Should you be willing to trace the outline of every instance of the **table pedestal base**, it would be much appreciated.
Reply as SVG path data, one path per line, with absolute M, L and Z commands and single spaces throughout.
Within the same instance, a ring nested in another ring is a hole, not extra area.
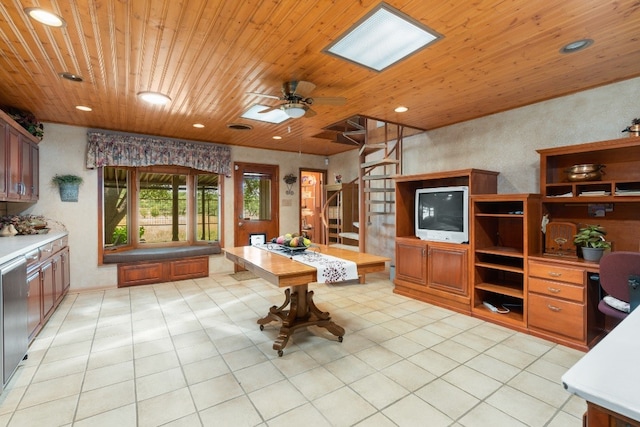
M 324 328 L 331 333 L 338 337 L 338 341 L 342 342 L 345 331 L 342 327 L 336 324 L 332 321 L 328 312 L 323 312 L 317 307 L 313 301 L 313 291 L 308 291 L 308 285 L 299 285 L 286 290 L 284 303 L 279 307 L 273 306 L 269 309 L 269 313 L 264 317 L 257 321 L 263 331 L 264 325 L 274 321 L 279 321 L 283 324 L 280 329 L 279 334 L 273 345 L 273 349 L 277 351 L 280 358 L 283 354 L 283 351 L 289 339 L 296 329 L 303 328 L 310 326 L 316 326 Z

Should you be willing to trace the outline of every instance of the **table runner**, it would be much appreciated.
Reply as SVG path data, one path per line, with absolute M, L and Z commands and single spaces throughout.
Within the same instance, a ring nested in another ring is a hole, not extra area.
M 357 266 L 355 262 L 350 261 L 317 252 L 313 250 L 313 246 L 303 251 L 289 250 L 276 244 L 260 244 L 255 246 L 280 255 L 286 256 L 296 261 L 316 268 L 317 272 L 317 281 L 320 283 L 334 283 L 338 282 L 358 279 Z

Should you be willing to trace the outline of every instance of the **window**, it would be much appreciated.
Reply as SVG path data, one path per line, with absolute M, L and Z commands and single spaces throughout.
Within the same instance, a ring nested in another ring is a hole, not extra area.
M 103 219 L 102 228 L 103 247 L 107 250 L 135 247 L 192 244 L 201 241 L 219 240 L 220 230 L 219 176 L 215 174 L 208 174 L 181 167 L 149 167 L 141 168 L 103 167 L 102 172 L 103 193 L 102 204 Z
M 271 220 L 271 177 L 269 174 L 249 172 L 244 174 L 243 179 L 243 215 L 246 220 Z

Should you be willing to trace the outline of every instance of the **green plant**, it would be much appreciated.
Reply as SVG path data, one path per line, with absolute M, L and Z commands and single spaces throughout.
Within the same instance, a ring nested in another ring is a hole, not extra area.
M 606 232 L 600 225 L 588 225 L 580 229 L 574 237 L 574 243 L 576 246 L 590 248 L 609 249 L 611 246 L 610 242 L 607 242 L 604 236 L 606 236 Z
M 56 174 L 52 179 L 52 183 L 57 184 L 55 185 L 68 184 L 80 184 L 83 182 L 83 178 L 79 176 L 67 174 L 68 175 L 62 175 Z

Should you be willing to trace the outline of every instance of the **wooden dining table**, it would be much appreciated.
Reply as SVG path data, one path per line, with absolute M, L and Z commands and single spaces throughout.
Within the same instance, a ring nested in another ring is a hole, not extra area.
M 316 268 L 294 260 L 289 256 L 252 246 L 244 246 L 224 249 L 226 258 L 243 268 L 266 280 L 270 283 L 281 288 L 286 288 L 284 292 L 285 300 L 281 306 L 272 306 L 265 317 L 257 320 L 262 331 L 265 325 L 274 321 L 282 322 L 278 336 L 274 342 L 273 347 L 281 357 L 289 339 L 297 329 L 305 328 L 309 326 L 317 326 L 325 329 L 335 336 L 341 343 L 346 330 L 331 320 L 330 313 L 321 311 L 315 304 L 313 300 L 314 291 L 308 289 L 309 284 L 318 281 Z M 385 265 L 390 259 L 385 257 L 322 245 L 314 245 L 307 250 L 313 250 L 323 254 L 354 262 L 357 268 L 359 282 L 364 285 L 366 274 L 385 270 Z

